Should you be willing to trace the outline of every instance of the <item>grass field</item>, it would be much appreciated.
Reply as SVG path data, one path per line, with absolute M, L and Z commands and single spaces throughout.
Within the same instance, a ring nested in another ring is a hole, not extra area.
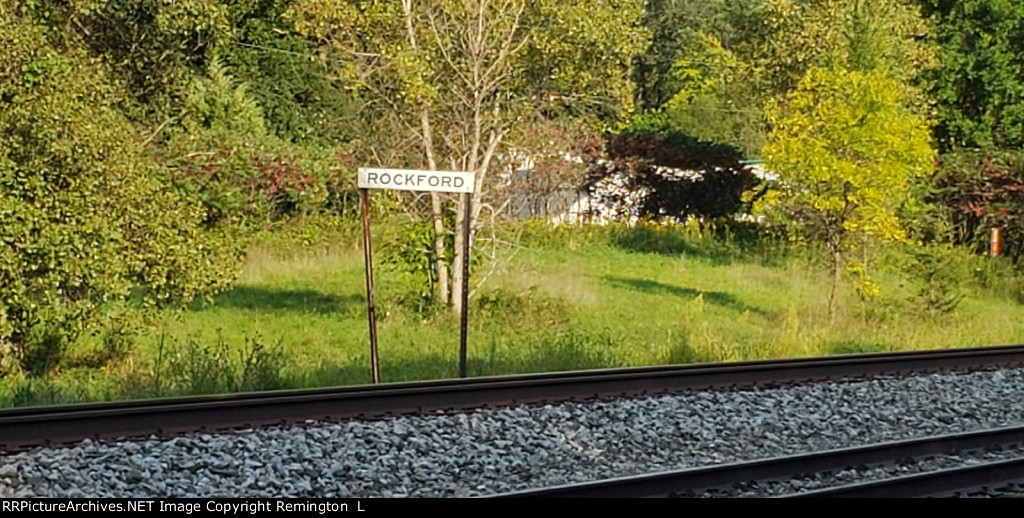
M 1014 284 L 999 280 L 1006 268 L 989 271 L 985 258 L 962 258 L 978 274 L 963 283 L 964 299 L 952 314 L 931 314 L 916 297 L 918 281 L 882 252 L 875 260 L 888 265 L 873 272 L 882 294 L 868 301 L 857 296 L 851 280 L 846 287 L 839 316 L 831 324 L 826 316 L 827 274 L 811 253 L 788 253 L 777 247 L 747 246 L 691 237 L 686 232 L 645 228 L 535 230 L 509 260 L 501 262 L 472 298 L 468 372 L 474 376 L 606 367 L 738 360 L 1024 342 L 1024 311 Z M 370 381 L 362 254 L 351 242 L 305 250 L 258 247 L 249 252 L 238 286 L 207 304 L 159 320 L 140 336 L 133 354 L 100 370 L 67 370 L 45 384 L 5 384 L 0 403 L 16 404 L 226 391 L 251 388 L 282 388 L 364 383 Z M 421 280 L 392 268 L 377 270 L 380 354 L 384 382 L 454 377 L 457 363 L 458 321 L 449 311 L 419 306 L 415 288 Z M 491 266 L 479 265 L 478 278 Z

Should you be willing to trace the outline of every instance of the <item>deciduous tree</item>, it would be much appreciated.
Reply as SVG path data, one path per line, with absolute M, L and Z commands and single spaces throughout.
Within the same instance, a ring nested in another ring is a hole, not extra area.
M 908 198 L 910 180 L 928 174 L 933 166 L 935 153 L 930 146 L 930 122 L 912 111 L 899 81 L 879 72 L 853 71 L 838 67 L 811 69 L 794 90 L 768 108 L 768 119 L 772 127 L 765 150 L 766 168 L 779 176 L 778 189 L 766 197 L 766 202 L 783 210 L 808 238 L 818 240 L 826 246 L 831 258 L 832 283 L 829 298 L 829 314 L 834 318 L 838 290 L 844 265 L 846 249 L 851 233 L 898 241 L 905 237 L 896 211 Z
M 134 290 L 146 304 L 182 304 L 216 289 L 233 276 L 234 258 L 225 248 L 221 252 L 198 228 L 203 215 L 198 204 L 184 199 L 159 182 L 131 123 L 114 108 L 117 99 L 105 65 L 74 46 L 62 48 L 49 43 L 47 30 L 0 4 L 0 347 L 1 361 L 13 358 L 30 372 L 41 373 L 58 365 L 64 347 L 82 332 L 98 328 L 100 310 L 127 299 Z
M 940 68 L 934 74 L 935 92 L 939 109 L 938 141 L 943 148 L 991 146 L 1018 148 L 1024 144 L 1024 3 L 1007 0 L 922 0 L 925 14 L 931 19 L 939 49 Z
M 639 24 L 643 9 L 641 0 L 552 0 L 370 1 L 301 0 L 288 12 L 298 30 L 318 42 L 324 55 L 335 64 L 339 77 L 378 104 L 400 131 L 418 140 L 422 158 L 403 165 L 430 169 L 449 168 L 476 172 L 476 196 L 486 198 L 486 186 L 492 176 L 496 156 L 516 143 L 507 141 L 511 130 L 522 119 L 539 113 L 551 118 L 566 113 L 610 116 L 629 109 L 633 94 L 629 71 L 633 55 L 643 47 L 647 34 Z M 459 309 L 462 279 L 462 236 L 456 233 L 450 290 L 441 194 L 431 196 L 440 299 Z M 482 205 L 476 202 L 471 215 L 461 202 L 457 205 L 456 227 L 467 217 L 475 220 Z
M 759 156 L 768 128 L 763 109 L 771 100 L 793 89 L 809 68 L 839 65 L 852 69 L 879 70 L 898 79 L 912 101 L 923 109 L 927 103 L 919 86 L 925 72 L 935 66 L 934 51 L 928 38 L 928 26 L 913 0 L 741 0 L 652 0 L 646 21 L 657 36 L 646 53 L 638 59 L 637 78 L 643 109 L 662 112 L 675 129 L 705 140 L 731 144 L 741 149 L 749 158 Z

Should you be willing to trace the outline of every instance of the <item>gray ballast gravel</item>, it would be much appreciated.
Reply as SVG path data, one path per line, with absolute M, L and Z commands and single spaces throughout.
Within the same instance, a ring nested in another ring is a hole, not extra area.
M 128 497 L 175 496 L 290 496 L 294 497 L 445 496 L 478 495 L 843 447 L 924 436 L 1024 424 L 1024 370 L 1016 369 L 840 382 L 823 382 L 769 389 L 702 391 L 650 398 L 477 410 L 465 413 L 398 417 L 375 421 L 353 421 L 220 434 L 110 443 L 85 442 L 69 448 L 46 448 L 0 457 L 0 496 L 105 496 Z

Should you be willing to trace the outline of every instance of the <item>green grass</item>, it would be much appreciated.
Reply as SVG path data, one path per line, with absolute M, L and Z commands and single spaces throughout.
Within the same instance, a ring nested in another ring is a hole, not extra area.
M 965 298 L 954 313 L 936 316 L 923 311 L 913 299 L 916 279 L 896 266 L 899 249 L 877 251 L 872 276 L 881 286 L 881 297 L 864 302 L 855 294 L 853 280 L 844 287 L 842 308 L 835 322 L 828 322 L 826 304 L 828 275 L 810 252 L 794 253 L 768 243 L 694 238 L 682 230 L 642 228 L 546 230 L 534 227 L 513 259 L 497 268 L 472 299 L 469 339 L 469 373 L 474 376 L 592 368 L 791 357 L 1024 342 L 1024 309 L 1001 275 L 1012 270 L 996 268 L 981 280 L 964 280 Z M 161 320 L 140 336 L 133 355 L 102 370 L 67 371 L 41 386 L 7 383 L 0 388 L 0 402 L 16 404 L 238 390 L 368 383 L 370 379 L 362 255 L 352 244 L 341 243 L 330 249 L 276 251 L 260 247 L 249 252 L 239 284 L 210 303 Z M 414 303 L 419 279 L 391 269 L 376 270 L 382 380 L 386 382 L 455 377 L 459 320 L 444 310 L 423 309 Z M 274 370 L 270 378 L 251 384 L 240 366 L 256 341 L 263 362 L 254 368 Z M 962 257 L 964 264 L 978 266 L 976 273 L 987 267 L 983 258 Z

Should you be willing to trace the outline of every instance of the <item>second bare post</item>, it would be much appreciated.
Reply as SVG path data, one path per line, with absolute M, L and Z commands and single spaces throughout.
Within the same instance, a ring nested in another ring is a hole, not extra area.
M 462 274 L 463 280 L 461 294 L 460 336 L 459 359 L 459 378 L 467 378 L 467 350 L 468 316 L 469 271 L 470 245 L 471 235 L 472 193 L 465 193 L 465 216 L 463 220 L 463 227 Z

